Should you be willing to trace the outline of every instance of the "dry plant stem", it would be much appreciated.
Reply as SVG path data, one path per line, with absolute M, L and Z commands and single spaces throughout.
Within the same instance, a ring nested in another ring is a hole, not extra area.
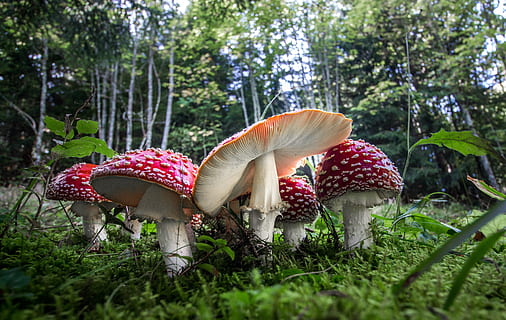
M 357 248 L 367 248 L 372 245 L 373 241 L 370 223 L 372 222 L 370 211 L 366 206 L 354 205 L 347 202 L 343 206 L 344 231 L 345 247 L 346 250 L 351 250 Z
M 80 201 L 75 201 L 71 207 L 71 211 L 77 215 L 82 217 L 83 225 L 83 229 L 86 239 L 91 240 L 96 238 L 97 243 L 98 242 L 107 240 L 107 235 L 103 220 L 101 211 L 99 206 L 88 202 Z
M 174 220 L 166 218 L 156 224 L 159 243 L 168 274 L 171 277 L 180 273 L 188 264 L 188 260 L 182 257 L 192 257 L 192 253 L 187 234 L 184 222 Z

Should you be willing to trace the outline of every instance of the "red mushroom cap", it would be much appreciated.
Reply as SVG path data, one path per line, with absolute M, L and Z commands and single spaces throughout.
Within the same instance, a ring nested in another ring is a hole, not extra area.
M 377 147 L 362 140 L 354 140 L 348 139 L 329 150 L 317 167 L 315 187 L 317 198 L 325 204 L 332 199 L 343 196 L 346 193 L 353 192 L 376 191 L 381 199 L 393 196 L 401 191 L 403 183 L 398 170 L 390 159 Z M 376 204 L 371 203 L 372 200 L 368 200 L 366 205 L 369 206 Z
M 193 229 L 199 229 L 202 227 L 203 223 L 203 218 L 202 214 L 197 213 L 193 213 L 191 217 L 190 224 Z
M 97 165 L 88 163 L 78 163 L 69 168 L 66 169 L 56 175 L 49 184 L 46 193 L 46 198 L 52 200 L 82 201 L 93 202 L 108 202 L 110 201 L 97 193 L 92 187 L 90 183 L 90 175 L 93 168 L 97 167 Z
M 279 179 L 280 192 L 282 201 L 288 204 L 288 207 L 281 211 L 281 216 L 277 219 L 282 222 L 302 222 L 311 223 L 316 219 L 319 209 L 319 205 L 312 187 L 303 177 L 295 177 L 283 177 Z
M 147 188 L 153 183 L 157 184 L 162 187 L 190 198 L 197 170 L 197 168 L 188 157 L 170 150 L 166 150 L 150 148 L 145 150 L 137 150 L 129 151 L 121 155 L 117 155 L 101 164 L 94 169 L 91 176 L 91 183 L 97 192 L 116 202 L 126 205 L 132 206 L 136 206 L 142 197 Z

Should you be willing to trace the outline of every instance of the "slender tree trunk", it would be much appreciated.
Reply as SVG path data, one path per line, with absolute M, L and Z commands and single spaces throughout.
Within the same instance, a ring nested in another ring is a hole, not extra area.
M 490 162 L 485 154 L 484 156 L 478 156 L 478 160 L 485 176 L 490 185 L 496 189 L 501 190 L 491 166 Z M 464 119 L 467 126 L 471 129 L 474 134 L 476 134 L 476 130 L 475 130 L 473 121 L 469 111 L 467 107 L 460 105 L 464 115 Z
M 168 89 L 167 104 L 165 118 L 164 126 L 161 145 L 161 149 L 167 149 L 167 145 L 170 128 L 171 123 L 172 107 L 173 103 L 174 83 L 174 44 L 172 43 L 169 55 L 169 82 Z
M 42 148 L 43 142 L 43 137 L 45 126 L 44 119 L 46 115 L 47 101 L 47 74 L 48 48 L 48 43 L 47 39 L 43 39 L 43 49 L 41 61 L 41 92 L 39 108 L 39 120 L 35 140 L 33 152 L 33 160 L 36 165 L 41 163 Z
M 119 62 L 116 62 L 113 67 L 111 83 L 111 96 L 109 118 L 108 132 L 107 139 L 107 143 L 110 148 L 112 148 L 114 139 L 115 125 L 116 112 L 117 98 L 117 86 L 118 78 Z
M 146 116 L 146 129 L 144 142 L 141 146 L 141 148 L 147 148 L 151 147 L 152 137 L 152 131 L 151 124 L 153 117 L 153 75 L 154 51 L 152 46 L 150 44 L 148 54 L 148 71 L 147 75 L 148 87 L 147 97 Z
M 325 82 L 325 91 L 324 93 L 326 106 L 325 107 L 326 111 L 333 112 L 335 108 L 334 109 L 333 103 L 334 99 L 333 98 L 332 86 L 329 58 L 329 54 L 328 50 L 327 45 L 330 39 L 326 38 L 328 33 L 324 33 L 323 44 L 322 42 L 323 50 L 323 71 Z
M 101 105 L 100 111 L 98 115 L 98 119 L 99 127 L 98 135 L 101 140 L 106 141 L 106 134 L 108 130 L 106 129 L 108 124 L 107 115 L 107 107 L 108 103 L 107 94 L 108 84 L 109 70 L 107 65 L 102 75 L 100 75 L 100 71 L 97 67 L 97 84 L 102 80 L 101 92 L 100 96 L 102 101 L 100 105 Z M 99 156 L 99 163 L 103 162 L 105 157 L 102 153 Z M 99 100 L 101 99 L 96 99 Z
M 138 43 L 135 38 L 134 43 L 132 58 L 130 76 L 130 80 L 128 94 L 128 98 L 126 114 L 126 129 L 125 146 L 125 150 L 127 151 L 132 149 L 133 127 L 133 108 L 134 96 L 136 71 L 136 67 L 137 51 Z
M 255 77 L 253 72 L 253 68 L 249 62 L 247 62 L 249 80 L 252 97 L 254 122 L 256 122 L 260 120 L 261 114 L 261 108 L 257 90 Z
M 97 66 L 95 66 L 94 75 L 95 73 L 96 89 L 96 96 L 95 100 L 96 104 L 96 110 L 97 108 L 96 114 L 98 126 L 98 130 L 99 138 L 102 138 L 102 133 L 103 133 L 105 129 L 104 124 L 102 120 L 102 89 L 102 85 L 100 77 L 100 74 Z M 101 164 L 102 160 L 102 155 L 99 155 L 99 160 L 98 160 Z M 96 159 L 93 160 L 96 161 Z
M 340 87 L 340 82 L 339 77 L 340 79 L 339 66 L 339 58 L 337 54 L 336 53 L 335 60 L 335 112 L 340 112 L 340 90 L 339 85 Z
M 249 127 L 248 113 L 245 98 L 244 91 L 244 87 L 241 83 L 240 91 L 241 107 L 242 107 L 243 115 L 246 127 Z

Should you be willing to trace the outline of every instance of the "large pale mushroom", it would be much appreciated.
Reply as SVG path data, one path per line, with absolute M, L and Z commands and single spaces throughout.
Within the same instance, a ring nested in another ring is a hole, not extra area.
M 337 212 L 342 209 L 345 234 L 345 248 L 348 250 L 359 247 L 368 248 L 373 242 L 370 225 L 371 219 L 370 207 L 383 203 L 384 199 L 394 197 L 401 191 L 403 183 L 400 174 L 393 163 L 379 148 L 364 141 L 347 139 L 342 143 L 334 147 L 327 152 L 317 168 L 316 173 L 315 191 L 318 199 L 332 211 Z
M 71 209 L 76 215 L 82 217 L 83 229 L 86 239 L 91 240 L 98 244 L 102 241 L 107 240 L 107 233 L 104 224 L 100 206 L 104 206 L 107 209 L 112 209 L 116 204 L 95 192 L 90 183 L 90 176 L 91 172 L 97 165 L 89 163 L 78 163 L 66 169 L 59 173 L 52 179 L 48 185 L 46 193 L 46 198 L 52 200 L 73 201 Z
M 191 215 L 184 214 L 183 206 L 190 207 L 192 189 L 197 168 L 190 159 L 181 154 L 166 150 L 150 148 L 146 150 L 129 151 L 106 161 L 92 171 L 91 182 L 97 192 L 114 201 L 125 205 L 135 207 L 135 217 L 148 218 L 156 222 L 158 238 L 169 277 L 179 273 L 189 262 L 183 257 L 193 257 L 185 225 L 191 219 Z
M 325 112 L 320 110 L 307 109 L 278 115 L 256 123 L 222 142 L 206 157 L 199 168 L 193 191 L 194 201 L 201 210 L 210 215 L 216 215 L 220 210 L 221 206 L 243 194 L 251 192 L 248 209 L 250 227 L 259 238 L 267 242 L 272 242 L 275 221 L 283 205 L 280 195 L 278 177 L 292 175 L 301 160 L 308 156 L 325 152 L 330 148 L 347 138 L 351 131 L 351 120 L 338 113 Z

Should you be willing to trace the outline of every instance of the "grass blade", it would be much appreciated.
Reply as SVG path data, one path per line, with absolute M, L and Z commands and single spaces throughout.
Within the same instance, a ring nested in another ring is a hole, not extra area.
M 476 220 L 462 229 L 461 232 L 452 237 L 415 268 L 415 270 L 399 283 L 393 287 L 393 294 L 398 295 L 425 272 L 434 264 L 438 262 L 451 250 L 463 243 L 467 239 L 469 238 L 483 226 L 492 220 L 497 216 L 506 212 L 506 201 L 501 201 L 494 206 L 493 208 Z
M 448 295 L 443 308 L 448 311 L 455 299 L 459 293 L 464 282 L 470 271 L 475 264 L 482 259 L 485 255 L 496 243 L 505 233 L 506 229 L 502 229 L 497 232 L 486 238 L 478 244 L 472 254 L 468 258 L 463 266 L 461 270 L 454 279 L 451 290 Z

